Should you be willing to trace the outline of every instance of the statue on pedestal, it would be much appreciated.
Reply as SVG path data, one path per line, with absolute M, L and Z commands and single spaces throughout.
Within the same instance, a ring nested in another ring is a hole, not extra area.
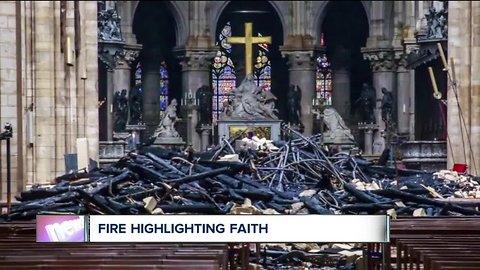
M 140 86 L 138 85 L 132 88 L 129 95 L 129 107 L 130 111 L 129 124 L 132 125 L 136 125 L 141 123 L 142 119 L 142 94 L 140 90 Z
M 196 97 L 198 101 L 199 107 L 199 119 L 198 124 L 199 128 L 202 124 L 204 125 L 208 125 L 212 123 L 212 100 L 213 94 L 212 90 L 209 86 L 203 85 L 198 89 L 196 93 Z
M 371 86 L 366 83 L 364 83 L 362 87 L 362 89 L 360 98 L 355 101 L 355 104 L 360 104 L 362 111 L 362 121 L 368 123 L 375 123 L 374 111 L 375 107 L 376 99 L 375 101 L 376 94 L 375 89 Z
M 385 88 L 383 87 L 381 90 L 383 94 L 381 106 L 381 112 L 382 120 L 386 123 L 390 121 L 392 117 L 393 107 L 393 94 Z
M 114 95 L 113 105 L 114 111 L 114 131 L 118 132 L 122 132 L 125 130 L 128 118 L 128 106 L 127 91 L 128 90 L 124 89 L 120 91 L 116 91 Z
M 227 106 L 224 112 L 223 118 L 240 119 L 279 119 L 275 114 L 277 112 L 274 104 L 276 98 L 271 92 L 263 91 L 255 84 L 252 74 L 249 74 L 236 89 L 232 92 L 233 98 Z
M 174 126 L 177 120 L 177 104 L 178 106 L 176 99 L 173 99 L 170 103 L 170 104 L 166 109 L 163 118 L 162 118 L 154 136 L 157 137 L 171 137 L 175 138 L 180 136 L 179 135 Z
M 332 140 L 337 143 L 341 143 L 347 141 L 354 141 L 354 138 L 350 130 L 345 123 L 338 112 L 334 108 L 328 107 L 323 110 L 323 120 L 328 129 L 324 134 L 324 138 Z
M 298 86 L 290 85 L 289 89 L 287 93 L 287 123 L 288 123 L 292 125 L 302 125 L 301 120 L 301 104 L 300 106 L 301 98 L 301 91 L 299 87 Z

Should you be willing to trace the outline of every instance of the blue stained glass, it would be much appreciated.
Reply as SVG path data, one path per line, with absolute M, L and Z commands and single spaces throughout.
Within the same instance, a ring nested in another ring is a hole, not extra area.
M 159 69 L 160 77 L 160 86 L 159 90 L 160 94 L 160 109 L 161 111 L 165 110 L 168 105 L 168 89 L 169 84 L 168 81 L 168 72 L 167 67 L 165 62 L 162 62 L 160 66 L 160 71 Z
M 138 63 L 136 67 L 135 73 L 134 75 L 135 81 L 135 85 L 137 85 L 141 84 L 142 75 L 142 71 L 140 63 Z

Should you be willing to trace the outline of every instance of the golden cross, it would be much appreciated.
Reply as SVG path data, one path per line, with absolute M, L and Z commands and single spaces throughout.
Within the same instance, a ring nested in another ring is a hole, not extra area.
M 252 23 L 248 21 L 245 25 L 245 37 L 227 37 L 227 43 L 234 44 L 245 44 L 245 65 L 246 75 L 252 74 L 253 65 L 252 56 L 252 48 L 253 44 L 271 44 L 272 40 L 270 36 L 256 37 L 252 36 Z

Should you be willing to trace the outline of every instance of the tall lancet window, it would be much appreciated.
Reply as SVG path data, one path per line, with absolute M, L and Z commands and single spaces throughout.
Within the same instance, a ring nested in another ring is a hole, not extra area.
M 168 93 L 169 87 L 167 67 L 164 61 L 162 61 L 159 71 L 160 75 L 160 86 L 159 90 L 160 94 L 160 111 L 164 111 L 168 105 Z M 139 62 L 136 67 L 135 74 L 134 73 L 135 86 L 140 86 L 139 88 L 140 92 L 143 92 L 142 81 L 142 68 Z
M 325 105 L 332 105 L 332 74 L 330 64 L 325 54 L 324 54 L 316 58 L 317 69 L 316 72 L 316 98 L 324 99 Z
M 220 47 L 215 57 L 212 69 L 213 106 L 212 111 L 213 119 L 214 123 L 219 117 L 222 112 L 224 103 L 229 101 L 228 95 L 236 88 L 236 80 L 235 67 L 231 59 L 232 45 L 226 42 L 227 37 L 233 36 L 232 35 L 230 22 L 227 22 L 220 33 L 216 45 Z
M 324 105 L 332 105 L 332 73 L 330 63 L 327 58 L 325 54 L 319 55 L 316 60 L 316 99 L 324 99 Z M 324 34 L 322 32 L 321 39 L 321 47 L 324 48 L 325 46 Z

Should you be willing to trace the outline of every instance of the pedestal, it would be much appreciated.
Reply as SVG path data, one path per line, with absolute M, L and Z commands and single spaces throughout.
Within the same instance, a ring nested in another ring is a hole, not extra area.
M 369 129 L 370 130 L 365 130 L 364 135 L 364 151 L 365 155 L 372 155 L 373 153 L 373 130 Z
M 186 143 L 183 141 L 181 137 L 157 137 L 155 140 L 153 145 L 157 146 L 161 146 L 167 148 L 184 148 Z
M 201 137 L 201 151 L 206 151 L 209 146 L 210 132 L 211 134 L 212 126 L 210 125 L 206 125 L 202 124 L 198 131 L 200 133 Z
M 222 138 L 228 139 L 237 135 L 241 133 L 247 129 L 243 136 L 246 137 L 248 131 L 252 131 L 254 135 L 260 138 L 265 138 L 269 140 L 280 140 L 281 120 L 218 120 L 218 138 L 220 142 Z
M 358 123 L 358 129 L 360 130 L 364 130 L 364 154 L 370 157 L 373 153 L 373 134 L 374 130 L 378 129 L 378 125 L 377 125 L 373 123 L 367 123 L 362 122 Z

